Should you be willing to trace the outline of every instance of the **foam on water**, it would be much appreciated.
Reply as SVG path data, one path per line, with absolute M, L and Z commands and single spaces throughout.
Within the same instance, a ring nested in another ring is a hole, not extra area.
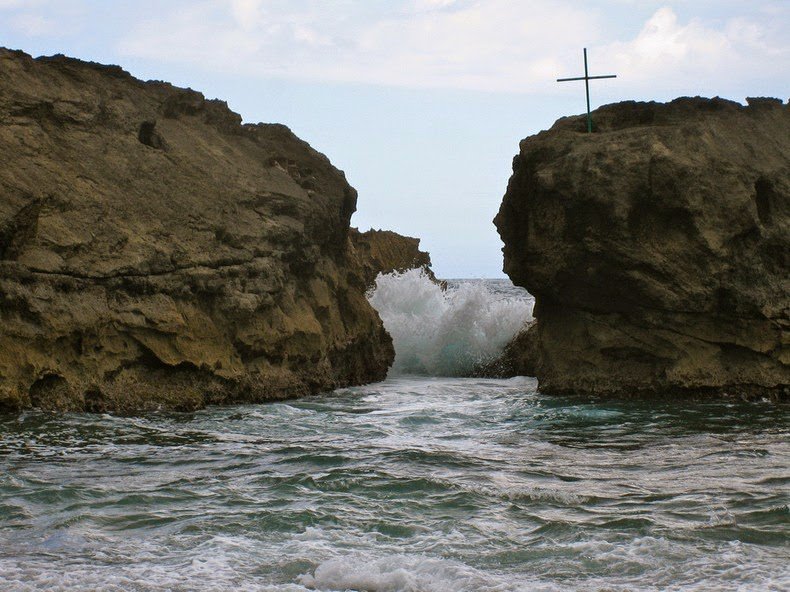
M 492 289 L 491 284 L 481 281 L 464 281 L 451 283 L 447 290 L 443 290 L 420 270 L 410 270 L 403 273 L 380 274 L 368 299 L 379 313 L 387 330 L 393 338 L 396 356 L 390 375 L 464 376 L 472 371 L 476 365 L 495 359 L 507 344 L 531 317 L 532 299 L 525 291 L 513 287 L 505 292 Z
M 493 592 L 516 592 L 517 588 L 512 583 L 482 572 L 457 561 L 430 558 L 422 556 L 393 555 L 377 558 L 371 558 L 363 556 L 350 556 L 328 560 L 319 565 L 312 574 L 305 574 L 299 578 L 301 584 L 311 590 L 326 592 L 341 590 L 362 590 L 372 592 L 456 592 L 460 591 Z
M 535 378 L 486 379 L 405 376 L 285 403 L 210 408 L 194 413 L 157 413 L 134 418 L 33 412 L 0 418 L 0 592 L 351 592 L 719 592 L 786 592 L 790 586 L 787 542 L 790 538 L 790 410 L 786 404 L 701 401 L 596 400 L 540 394 Z M 508 294 L 492 282 L 488 292 Z

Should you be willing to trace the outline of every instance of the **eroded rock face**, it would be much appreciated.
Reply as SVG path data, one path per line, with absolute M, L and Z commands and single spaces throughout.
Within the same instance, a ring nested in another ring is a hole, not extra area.
M 748 107 L 720 99 L 683 98 L 667 104 L 629 102 L 602 107 L 593 114 L 597 133 L 584 134 L 584 117 L 564 118 L 547 131 L 522 141 L 504 200 L 495 223 L 504 242 L 504 272 L 536 296 L 536 373 L 543 391 L 592 393 L 703 392 L 750 394 L 769 392 L 786 394 L 790 383 L 790 137 L 790 107 L 772 99 L 751 99 Z
M 350 234 L 351 242 L 364 272 L 366 282 L 369 287 L 373 286 L 379 273 L 401 272 L 412 269 L 422 268 L 431 279 L 436 280 L 431 268 L 430 253 L 419 250 L 420 239 L 401 235 L 392 231 L 371 229 L 363 233 L 352 227 Z
M 205 404 L 282 398 L 383 379 L 394 355 L 389 336 L 365 298 L 366 278 L 348 242 L 349 220 L 356 207 L 356 193 L 328 159 L 280 125 L 244 125 L 224 102 L 207 100 L 200 93 L 157 82 L 141 82 L 120 69 L 59 57 L 33 59 L 22 52 L 0 51 L 0 410 L 29 407 L 125 412 L 158 408 L 191 409 Z

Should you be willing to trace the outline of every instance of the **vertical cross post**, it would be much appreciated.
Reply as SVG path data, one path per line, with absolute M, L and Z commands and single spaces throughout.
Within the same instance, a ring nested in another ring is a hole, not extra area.
M 592 122 L 590 104 L 589 81 L 593 79 L 616 78 L 616 75 L 589 76 L 587 56 L 587 49 L 583 48 L 584 62 L 584 76 L 582 77 L 562 78 L 556 80 L 558 82 L 584 80 L 585 84 L 587 109 L 587 132 L 592 133 Z
M 584 69 L 585 77 L 584 75 L 586 95 L 587 119 L 587 132 L 590 133 L 592 132 L 592 125 L 590 104 L 589 81 L 588 68 L 587 53 L 587 49 L 585 48 L 583 49 L 584 61 Z

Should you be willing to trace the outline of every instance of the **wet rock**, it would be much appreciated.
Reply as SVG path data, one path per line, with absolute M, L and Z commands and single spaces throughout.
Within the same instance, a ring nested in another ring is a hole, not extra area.
M 510 378 L 516 376 L 535 376 L 536 372 L 535 367 L 537 356 L 537 324 L 532 321 L 525 324 L 522 328 L 505 347 L 501 355 L 494 360 L 476 367 L 471 374 L 472 377 L 499 378 Z

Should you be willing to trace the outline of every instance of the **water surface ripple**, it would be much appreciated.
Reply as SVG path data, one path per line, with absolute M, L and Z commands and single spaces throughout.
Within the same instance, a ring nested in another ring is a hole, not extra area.
M 532 379 L 490 380 L 404 377 L 293 402 L 125 418 L 79 414 L 56 416 L 34 413 L 0 418 L 0 590 L 234 591 L 356 590 L 394 592 L 625 590 L 789 590 L 788 558 L 790 454 L 788 408 L 767 403 L 598 401 L 541 396 Z

